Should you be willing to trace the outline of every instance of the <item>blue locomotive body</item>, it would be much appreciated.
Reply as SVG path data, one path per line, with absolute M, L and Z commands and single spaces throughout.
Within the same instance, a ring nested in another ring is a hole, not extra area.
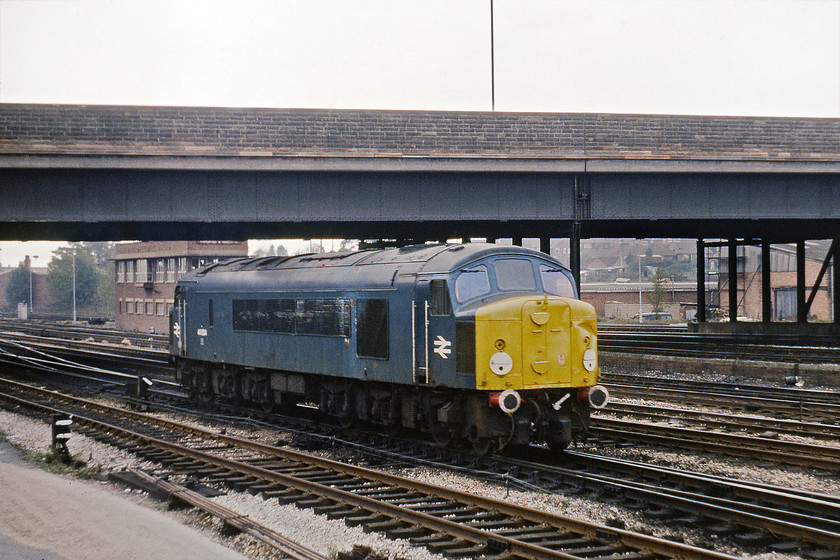
M 494 449 L 539 438 L 560 447 L 587 430 L 589 401 L 576 393 L 597 383 L 597 364 L 584 367 L 583 351 L 570 348 L 574 328 L 586 330 L 587 349 L 595 349 L 594 314 L 589 306 L 579 301 L 568 271 L 544 254 L 520 248 L 481 244 L 452 245 L 438 244 L 379 250 L 233 260 L 207 266 L 180 279 L 171 318 L 171 348 L 179 380 L 199 399 L 223 398 L 254 403 L 269 409 L 302 401 L 316 402 L 323 412 L 347 423 L 360 419 L 396 428 L 413 428 L 432 433 L 441 444 L 466 438 L 478 449 Z M 557 326 L 549 342 L 528 343 L 521 331 L 523 306 L 538 305 L 545 310 L 530 312 L 530 329 L 536 313 L 566 317 L 566 327 Z M 559 419 L 550 406 L 567 394 L 576 396 Z M 544 404 L 519 411 L 526 394 Z M 549 352 L 554 363 L 550 370 L 544 361 L 532 353 Z M 503 353 L 511 363 L 495 371 L 492 365 Z

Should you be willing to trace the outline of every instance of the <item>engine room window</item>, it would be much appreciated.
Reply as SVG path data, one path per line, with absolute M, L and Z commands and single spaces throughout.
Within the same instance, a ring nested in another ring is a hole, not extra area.
M 387 299 L 359 299 L 357 303 L 358 322 L 357 331 L 357 355 L 367 357 L 385 359 L 389 358 L 388 311 Z
M 350 325 L 349 300 L 343 299 L 301 299 L 297 301 L 295 332 L 299 334 L 311 334 L 334 335 L 349 337 L 350 333 Z
M 296 308 L 296 304 L 294 299 L 279 299 L 268 301 L 268 307 L 267 311 L 268 317 L 268 330 L 272 332 L 283 333 L 294 333 L 294 327 Z
M 432 315 L 451 315 L 451 304 L 445 280 L 439 279 L 441 280 L 432 280 L 430 283 L 430 311 Z
M 503 291 L 528 291 L 532 292 L 536 290 L 536 281 L 531 261 L 524 259 L 500 259 L 495 262 L 495 269 L 498 288 Z
M 558 268 L 545 265 L 540 265 L 540 273 L 544 289 L 547 293 L 564 297 L 575 298 L 575 293 L 574 286 L 571 279 L 568 275 L 565 270 Z
M 253 299 L 243 300 L 235 299 L 232 303 L 233 329 L 237 331 L 251 331 L 287 334 L 309 334 L 350 337 L 350 300 L 345 298 L 335 299 Z
M 486 265 L 478 265 L 474 267 L 462 269 L 455 283 L 455 291 L 456 297 L 459 302 L 463 302 L 480 296 L 490 292 L 490 287 L 488 271 Z

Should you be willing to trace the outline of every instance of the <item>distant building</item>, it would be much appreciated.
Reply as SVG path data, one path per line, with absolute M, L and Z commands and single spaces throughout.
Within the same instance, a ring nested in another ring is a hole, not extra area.
M 235 257 L 247 256 L 247 242 L 193 241 L 176 241 L 172 242 L 142 242 L 117 244 L 115 248 L 115 271 L 116 327 L 120 330 L 164 333 L 169 331 L 169 309 L 174 303 L 174 288 L 180 276 L 205 264 Z
M 638 319 L 640 308 L 644 318 L 652 312 L 651 294 L 653 293 L 653 283 L 648 281 L 641 283 L 621 279 L 624 281 L 582 283 L 580 291 L 582 300 L 594 306 L 598 316 L 608 320 L 617 319 Z M 665 296 L 662 302 L 662 311 L 670 315 L 669 319 L 686 321 L 693 318 L 697 301 L 696 282 L 667 282 L 665 286 Z M 707 299 L 716 286 L 707 283 Z
M 795 321 L 797 317 L 797 289 L 796 250 L 794 245 L 773 245 L 770 254 L 770 286 L 772 321 Z M 762 283 L 760 247 L 748 245 L 738 248 L 736 267 L 737 277 L 738 316 L 745 319 L 762 320 L 762 302 L 761 297 Z M 829 266 L 817 292 L 809 312 L 809 321 L 831 321 L 833 313 L 832 275 L 834 269 Z M 830 241 L 819 240 L 806 242 L 805 274 L 806 296 L 810 295 L 830 245 Z M 709 256 L 710 262 L 718 261 L 719 293 L 715 296 L 720 303 L 720 308 L 726 310 L 729 306 L 729 293 L 728 256 Z
M 49 289 L 47 280 L 49 269 L 46 267 L 38 267 L 32 266 L 31 271 L 31 281 L 32 293 L 33 313 L 36 313 L 48 311 L 53 302 Z M 0 309 L 10 310 L 16 313 L 18 302 L 7 301 L 7 288 L 11 273 L 19 267 L 4 267 L 0 269 Z M 25 269 L 30 267 L 30 257 L 27 256 L 25 261 L 22 264 Z

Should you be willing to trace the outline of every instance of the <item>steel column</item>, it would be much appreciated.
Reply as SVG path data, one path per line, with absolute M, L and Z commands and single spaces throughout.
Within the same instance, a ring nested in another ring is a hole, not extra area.
M 546 254 L 551 255 L 551 237 L 540 237 L 540 251 Z
M 581 239 L 581 226 L 580 222 L 574 222 L 572 225 L 570 235 L 570 266 L 576 285 L 580 288 L 581 272 L 580 274 L 581 266 L 580 241 Z
M 705 280 L 706 272 L 706 257 L 705 253 L 706 249 L 704 240 L 702 238 L 697 240 L 697 303 L 696 320 L 700 323 L 706 322 L 706 284 Z
M 806 280 L 805 269 L 806 265 L 805 254 L 805 240 L 799 240 L 796 244 L 796 261 L 797 293 L 797 321 L 801 323 L 807 323 L 806 289 Z
M 737 257 L 737 239 L 730 239 L 728 243 L 728 257 L 729 295 L 729 318 L 730 322 L 737 322 L 738 310 L 738 280 Z
M 771 250 L 769 241 L 765 239 L 761 244 L 761 255 L 762 283 L 761 287 L 762 309 L 762 322 L 769 323 L 773 320 L 772 313 L 771 276 L 771 265 L 770 252 Z
M 834 251 L 832 256 L 833 260 L 832 279 L 833 315 L 834 324 L 840 323 L 840 237 L 835 237 L 833 245 Z

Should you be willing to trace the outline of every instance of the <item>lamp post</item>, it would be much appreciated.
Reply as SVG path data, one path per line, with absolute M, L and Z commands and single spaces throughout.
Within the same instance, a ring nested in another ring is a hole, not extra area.
M 639 274 L 638 278 L 639 278 L 638 282 L 639 294 L 639 324 L 643 323 L 642 306 L 642 286 L 641 263 L 641 253 L 638 257 L 638 268 Z
M 32 259 L 37 259 L 38 257 L 37 255 L 31 257 L 27 256 L 27 260 L 29 264 L 29 311 L 31 315 L 34 310 L 33 300 L 33 296 L 32 265 Z
M 76 305 L 76 251 L 74 247 L 72 258 L 72 270 L 73 276 L 72 281 L 73 295 L 73 320 L 74 324 L 77 320 Z

